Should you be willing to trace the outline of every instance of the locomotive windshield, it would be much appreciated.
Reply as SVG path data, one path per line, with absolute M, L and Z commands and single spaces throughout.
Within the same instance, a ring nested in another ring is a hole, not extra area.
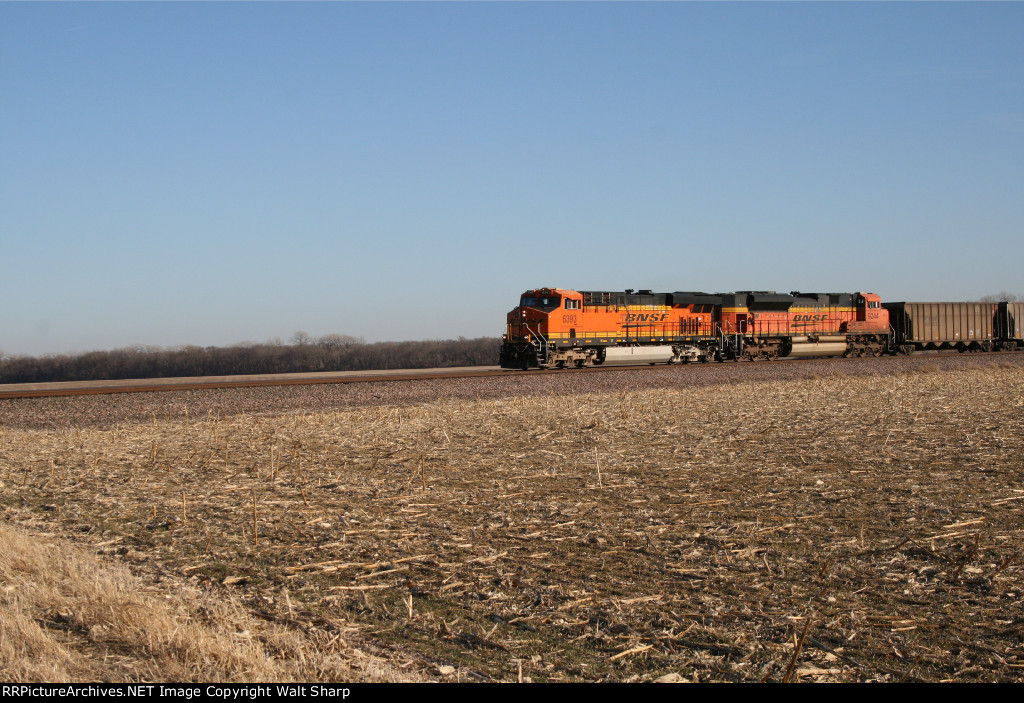
M 542 310 L 551 310 L 559 307 L 561 303 L 561 298 L 557 296 L 542 297 L 522 296 L 520 306 L 527 307 L 538 308 Z

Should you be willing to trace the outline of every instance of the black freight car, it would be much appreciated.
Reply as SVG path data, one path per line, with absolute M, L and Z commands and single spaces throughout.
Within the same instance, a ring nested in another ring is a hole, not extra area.
M 1022 338 L 1022 327 L 1024 327 L 1024 302 L 999 302 L 997 306 L 997 310 L 995 326 L 995 332 L 1000 348 L 1011 351 L 1020 348 L 1024 345 Z

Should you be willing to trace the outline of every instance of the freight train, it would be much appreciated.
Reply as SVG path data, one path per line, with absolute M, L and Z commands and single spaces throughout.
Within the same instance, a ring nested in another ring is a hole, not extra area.
M 553 367 L 756 360 L 824 356 L 875 356 L 932 350 L 985 351 L 1013 350 L 1024 345 L 1021 338 L 1024 303 L 884 303 L 875 293 L 777 293 L 773 291 L 746 291 L 712 294 L 696 292 L 655 293 L 650 290 L 582 291 L 554 288 L 528 289 L 509 314 L 499 356 L 502 368 L 528 369 Z

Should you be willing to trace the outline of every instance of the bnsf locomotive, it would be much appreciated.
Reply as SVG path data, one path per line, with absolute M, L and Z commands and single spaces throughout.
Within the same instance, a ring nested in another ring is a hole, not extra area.
M 1024 303 L 884 303 L 874 293 L 793 293 L 783 295 L 768 291 L 746 291 L 722 294 L 691 292 L 655 293 L 649 290 L 614 292 L 540 288 L 523 293 L 519 306 L 509 313 L 500 354 L 501 367 L 522 369 L 609 364 L 647 364 L 704 361 L 768 360 L 783 357 L 836 356 L 870 356 L 926 350 L 992 351 L 1016 348 L 1021 342 L 1020 318 L 1024 317 Z

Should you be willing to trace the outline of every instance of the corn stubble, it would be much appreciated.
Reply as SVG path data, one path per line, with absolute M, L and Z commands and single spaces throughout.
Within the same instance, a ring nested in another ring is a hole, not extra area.
M 28 599 L 28 567 L 3 564 L 7 628 L 17 628 L 26 651 L 0 654 L 11 679 L 108 679 L 269 680 L 360 676 L 380 654 L 392 661 L 371 675 L 507 681 L 777 681 L 1024 680 L 1024 607 L 1022 489 L 1024 363 L 1009 355 L 997 361 L 913 364 L 890 367 L 755 364 L 697 371 L 720 376 L 717 384 L 681 368 L 658 387 L 642 387 L 649 373 L 602 374 L 595 393 L 552 375 L 498 392 L 476 384 L 439 399 L 328 410 L 311 403 L 307 413 L 253 405 L 266 391 L 243 392 L 244 412 L 204 412 L 201 395 L 189 394 L 189 416 L 101 422 L 71 411 L 98 407 L 96 399 L 62 400 L 65 422 L 59 429 L 0 427 L 0 490 L 5 520 L 22 526 L 3 534 L 38 550 L 38 600 Z M 49 596 L 67 575 L 101 566 L 62 567 L 53 548 L 27 531 L 54 531 L 129 566 L 146 588 L 105 586 L 95 591 L 151 598 L 145 604 L 113 606 L 120 618 L 166 605 L 169 620 L 120 625 L 86 588 Z M 243 654 L 282 668 L 263 669 Z M 758 369 L 745 380 L 735 368 Z M 187 602 L 161 595 L 189 593 Z
M 43 681 L 58 682 L 222 681 L 226 682 L 335 680 L 404 681 L 417 679 L 386 661 L 339 643 L 338 628 L 332 638 L 256 618 L 237 600 L 186 584 L 171 584 L 164 580 L 147 582 L 132 575 L 123 565 L 113 564 L 76 545 L 3 525 L 0 529 L 0 575 L 4 588 L 0 596 L 0 680 L 11 682 Z

